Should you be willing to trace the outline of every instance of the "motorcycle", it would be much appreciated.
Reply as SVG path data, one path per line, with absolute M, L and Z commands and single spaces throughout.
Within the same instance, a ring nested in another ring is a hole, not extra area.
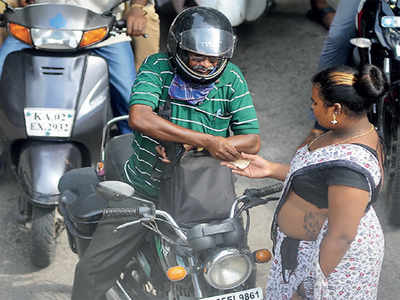
M 218 0 L 157 0 L 156 3 L 161 11 L 168 11 L 167 7 L 172 4 L 173 11 L 178 14 L 184 9 L 191 6 L 204 6 L 216 9 L 225 14 L 228 18 L 233 26 L 237 26 L 245 22 L 252 22 L 258 19 L 264 12 L 268 13 L 273 5 L 274 1 L 272 0 L 236 0 L 234 6 L 230 1 Z
M 153 203 L 135 196 L 133 187 L 120 181 L 116 181 L 118 160 L 120 168 L 124 159 L 129 157 L 129 153 L 115 155 L 114 150 L 127 149 L 132 141 L 132 135 L 126 134 L 102 143 L 102 159 L 97 169 L 100 180 L 96 187 L 96 197 L 81 199 L 66 186 L 60 187 L 63 195 L 59 208 L 64 218 L 71 249 L 81 257 L 85 253 L 98 222 L 106 222 L 122 218 L 125 222 L 115 228 L 115 231 L 134 225 L 140 224 L 149 230 L 140 247 L 132 253 L 132 257 L 111 289 L 106 292 L 107 300 L 138 299 L 167 299 L 174 300 L 205 299 L 209 300 L 226 299 L 263 299 L 263 291 L 255 286 L 255 263 L 267 262 L 271 256 L 268 250 L 262 249 L 251 252 L 246 242 L 250 225 L 249 209 L 278 199 L 278 197 L 262 198 L 282 190 L 282 183 L 259 189 L 247 189 L 242 196 L 237 197 L 230 210 L 229 218 L 185 226 L 177 223 L 173 217 L 165 211 L 157 209 Z M 244 224 L 241 216 L 244 212 L 247 216 Z M 102 138 L 108 137 L 106 126 Z M 116 206 L 115 203 L 129 203 L 129 205 Z
M 400 1 L 394 0 L 362 0 L 360 3 L 356 20 L 356 25 L 358 36 L 350 41 L 356 47 L 357 51 L 354 56 L 354 60 L 359 64 L 372 63 L 382 69 L 390 85 L 389 91 L 375 103 L 373 105 L 372 110 L 369 114 L 370 121 L 375 125 L 381 137 L 383 137 L 385 149 L 385 170 L 387 174 L 386 187 L 386 206 L 389 217 L 389 222 L 394 225 L 400 225 L 400 219 L 398 216 L 400 212 L 400 110 L 399 102 L 400 96 Z
M 118 37 L 124 33 L 124 24 L 116 20 L 111 11 L 99 14 L 78 6 L 61 4 L 35 4 L 20 8 L 11 8 L 5 1 L 1 0 L 7 7 L 2 18 L 2 25 L 7 27 L 9 34 L 30 46 L 31 48 L 11 53 L 6 57 L 0 82 L 0 93 L 2 97 L 0 104 L 0 130 L 4 139 L 2 159 L 9 162 L 24 192 L 19 199 L 19 222 L 24 223 L 31 222 L 32 245 L 31 258 L 33 264 L 39 267 L 46 267 L 53 261 L 56 249 L 56 239 L 63 227 L 63 222 L 56 209 L 61 195 L 57 186 L 60 178 L 67 170 L 94 164 L 98 161 L 102 127 L 112 116 L 109 91 L 108 66 L 104 59 L 91 53 L 90 49 L 102 46 L 114 38 L 114 42 L 122 41 Z

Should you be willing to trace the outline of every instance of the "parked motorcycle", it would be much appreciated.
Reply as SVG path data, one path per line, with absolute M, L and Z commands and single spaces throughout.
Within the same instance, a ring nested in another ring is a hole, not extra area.
M 168 4 L 172 4 L 173 9 L 175 13 L 179 13 L 185 8 L 192 6 L 203 6 L 210 7 L 216 9 L 225 14 L 230 21 L 233 26 L 237 26 L 245 22 L 252 22 L 258 19 L 265 12 L 269 12 L 273 4 L 274 0 L 235 0 L 234 5 L 231 1 L 221 0 L 157 0 L 156 2 L 160 10 L 167 10 L 166 8 Z
M 0 85 L 0 129 L 5 142 L 2 158 L 9 159 L 16 176 L 23 189 L 23 194 L 19 199 L 19 211 L 21 222 L 31 222 L 32 248 L 31 259 L 33 264 L 39 267 L 46 267 L 53 261 L 56 248 L 55 242 L 63 223 L 57 215 L 56 209 L 60 195 L 57 185 L 60 178 L 67 170 L 93 164 L 98 161 L 102 127 L 112 117 L 109 92 L 108 66 L 104 59 L 91 53 L 90 49 L 101 45 L 109 41 L 109 37 L 123 32 L 123 25 L 117 22 L 110 12 L 98 14 L 84 8 L 72 5 L 44 3 L 18 8 L 7 7 L 3 19 L 9 33 L 19 40 L 31 46 L 31 49 L 10 53 L 4 64 Z
M 120 181 L 107 180 L 98 182 L 96 189 L 98 196 L 81 199 L 65 185 L 60 187 L 63 194 L 59 209 L 63 214 L 72 251 L 81 256 L 85 253 L 98 222 L 116 221 L 121 218 L 127 222 L 115 227 L 115 231 L 140 223 L 149 230 L 140 247 L 132 253 L 132 257 L 115 284 L 106 294 L 107 300 L 138 299 L 168 299 L 173 300 L 206 299 L 210 300 L 225 299 L 263 299 L 263 291 L 255 286 L 255 262 L 267 262 L 270 258 L 270 253 L 264 249 L 251 252 L 247 244 L 247 240 L 250 224 L 249 209 L 278 199 L 278 197 L 262 198 L 278 192 L 282 189 L 282 183 L 259 189 L 249 189 L 236 199 L 230 210 L 230 217 L 222 220 L 215 220 L 183 227 L 166 211 L 158 210 L 152 202 L 134 196 L 134 189 L 129 185 Z M 132 141 L 132 135 L 126 134 L 102 143 L 104 166 L 102 161 L 97 171 L 99 178 L 114 179 L 125 158 L 129 157 L 129 153 L 115 155 L 114 150 L 129 148 Z M 246 221 L 243 225 L 242 213 L 246 213 Z M 130 203 L 117 208 L 116 203 Z M 108 137 L 106 128 L 102 137 Z M 116 159 L 112 159 L 113 154 Z
M 356 61 L 361 64 L 367 63 L 371 63 L 381 68 L 386 76 L 390 84 L 390 88 L 388 92 L 384 97 L 380 98 L 378 102 L 373 104 L 373 108 L 369 115 L 370 120 L 376 127 L 380 135 L 384 139 L 385 151 L 386 183 L 386 204 L 390 223 L 394 225 L 400 225 L 400 220 L 399 216 L 400 210 L 400 108 L 399 104 L 400 98 L 400 1 L 394 0 L 361 0 L 356 21 L 356 26 L 359 37 L 351 41 L 358 49 Z

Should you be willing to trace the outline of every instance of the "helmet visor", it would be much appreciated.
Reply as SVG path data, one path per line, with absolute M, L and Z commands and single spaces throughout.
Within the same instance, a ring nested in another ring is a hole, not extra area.
M 210 56 L 214 56 L 226 58 L 231 58 L 233 54 L 234 47 L 235 41 L 235 36 L 230 32 L 213 28 L 197 28 L 188 30 L 181 33 L 181 40 L 180 47 L 185 50 L 189 51 L 203 55 Z

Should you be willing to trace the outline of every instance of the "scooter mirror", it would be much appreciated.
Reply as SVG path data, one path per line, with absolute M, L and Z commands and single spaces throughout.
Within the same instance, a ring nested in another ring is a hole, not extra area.
M 96 191 L 99 195 L 105 199 L 116 201 L 124 199 L 127 197 L 133 196 L 135 191 L 133 187 L 130 185 L 126 183 L 119 181 L 105 181 L 98 183 L 96 186 Z
M 350 43 L 355 46 L 359 48 L 370 48 L 372 44 L 371 40 L 367 38 L 352 38 L 351 40 L 350 38 Z

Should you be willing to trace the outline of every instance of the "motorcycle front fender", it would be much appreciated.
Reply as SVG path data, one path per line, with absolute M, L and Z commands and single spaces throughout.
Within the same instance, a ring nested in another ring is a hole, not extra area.
M 17 177 L 27 195 L 32 203 L 41 206 L 52 206 L 57 205 L 60 195 L 58 188 L 58 182 L 62 175 L 67 171 L 73 168 L 81 167 L 83 161 L 81 152 L 75 144 L 71 143 L 56 142 L 38 141 L 30 142 L 24 145 L 20 153 L 17 170 Z

